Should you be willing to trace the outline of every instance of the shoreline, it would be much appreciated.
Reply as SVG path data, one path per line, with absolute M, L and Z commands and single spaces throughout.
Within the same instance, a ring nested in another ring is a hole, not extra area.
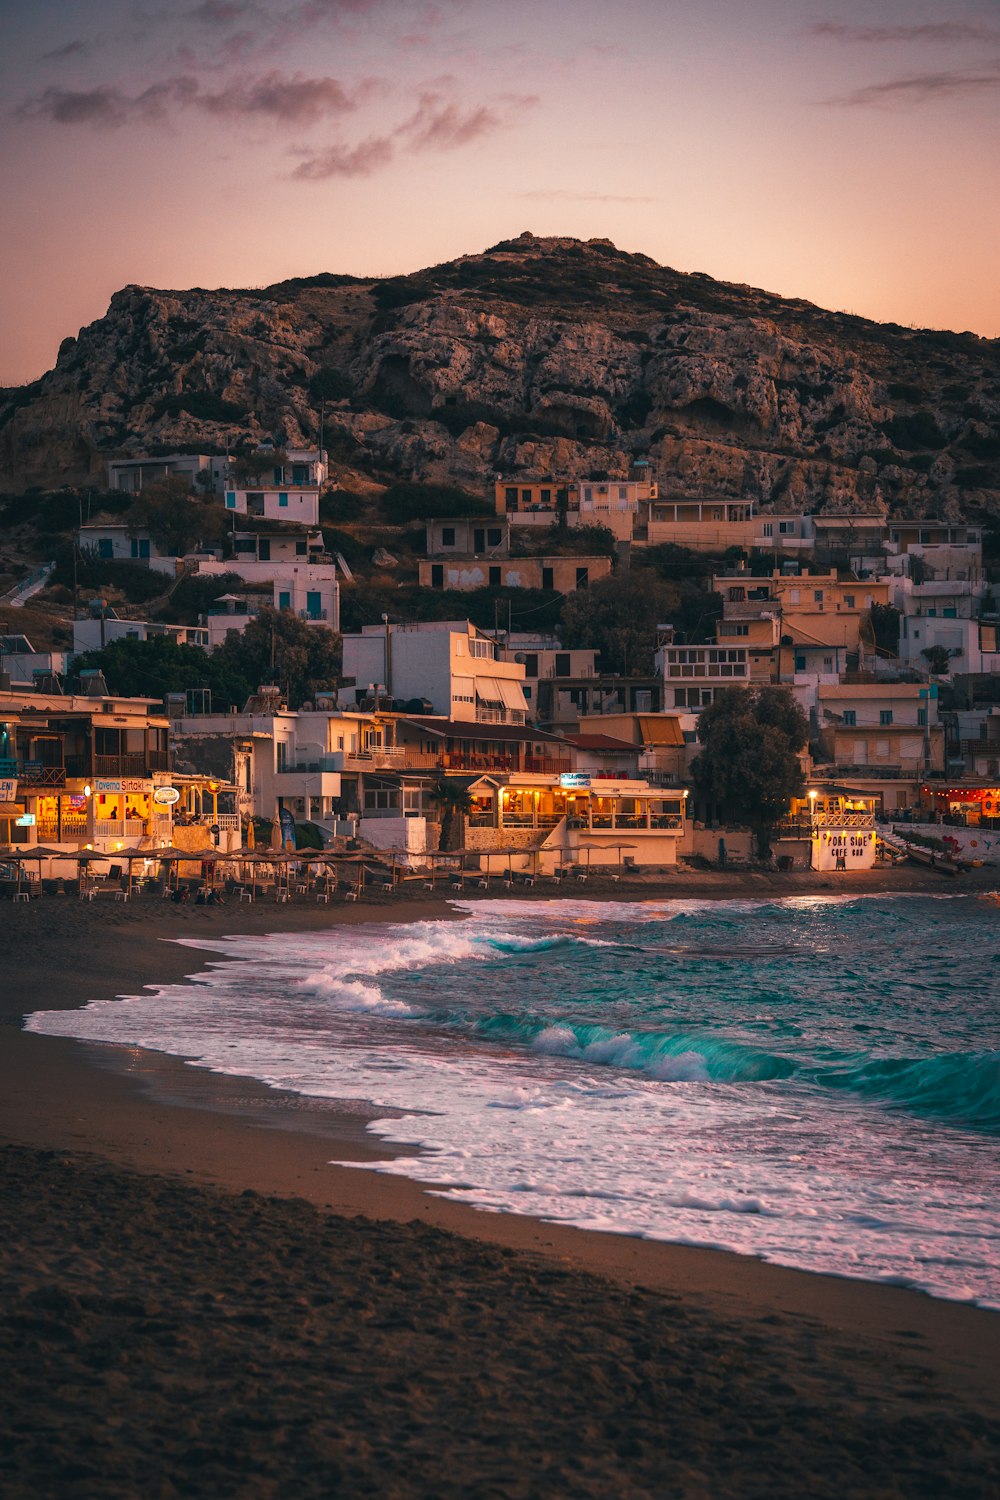
M 433 1196 L 433 1184 L 363 1170 L 364 1163 L 400 1152 L 364 1134 L 370 1114 L 354 1106 L 275 1092 L 250 1079 L 227 1077 L 191 1067 L 167 1054 L 84 1043 L 23 1032 L 20 1019 L 27 1011 L 63 1008 L 178 981 L 213 962 L 212 937 L 283 931 L 317 931 L 331 925 L 462 919 L 445 897 L 433 900 L 406 895 L 400 899 L 331 907 L 178 908 L 159 902 L 96 905 L 44 898 L 11 912 L 1 940 L 4 982 L 0 1013 L 0 1141 L 35 1152 L 71 1153 L 83 1174 L 106 1163 L 127 1182 L 133 1172 L 149 1183 L 172 1182 L 235 1202 L 248 1191 L 289 1212 L 301 1201 L 391 1238 L 399 1227 L 456 1236 L 456 1254 L 513 1254 L 518 1264 L 541 1260 L 562 1275 L 600 1278 L 621 1295 L 667 1299 L 731 1331 L 771 1329 L 778 1353 L 805 1336 L 837 1351 L 838 1368 L 858 1380 L 876 1370 L 888 1402 L 919 1386 L 950 1410 L 964 1404 L 1000 1420 L 1000 1385 L 995 1352 L 1000 1343 L 1000 1314 L 963 1303 L 936 1300 L 910 1289 L 789 1269 L 727 1252 L 552 1225 L 538 1219 L 488 1212 Z M 868 895 L 891 891 L 946 895 L 995 889 L 995 876 L 968 883 L 943 880 L 931 872 L 894 870 L 879 884 L 852 878 L 850 890 L 826 877 L 739 875 L 633 882 L 561 892 L 517 891 L 516 899 L 662 900 L 674 898 L 763 899 L 811 894 Z M 208 948 L 188 948 L 171 938 L 206 939 Z M 331 1155 L 355 1165 L 329 1165 Z

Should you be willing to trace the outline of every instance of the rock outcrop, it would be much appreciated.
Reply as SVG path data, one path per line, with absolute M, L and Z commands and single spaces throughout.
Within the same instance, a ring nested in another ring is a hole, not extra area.
M 114 296 L 106 316 L 63 343 L 54 369 L 31 386 L 0 394 L 0 488 L 12 490 L 103 481 L 107 457 L 138 451 L 218 451 L 268 434 L 289 445 L 316 442 L 321 415 L 333 462 L 384 474 L 457 482 L 480 493 L 496 473 L 621 473 L 634 456 L 652 459 L 666 495 L 747 497 L 783 508 L 889 509 L 954 516 L 1000 510 L 1000 343 L 966 335 L 882 325 L 699 275 L 683 275 L 608 243 L 524 237 L 410 276 L 377 282 L 326 274 L 260 289 L 172 292 L 130 286 Z

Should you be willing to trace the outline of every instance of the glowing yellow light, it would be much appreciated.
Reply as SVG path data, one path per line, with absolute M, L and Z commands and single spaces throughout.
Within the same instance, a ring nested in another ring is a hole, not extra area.
M 84 788 L 83 795 L 86 797 L 90 797 L 92 794 L 92 789 L 90 785 L 86 784 Z

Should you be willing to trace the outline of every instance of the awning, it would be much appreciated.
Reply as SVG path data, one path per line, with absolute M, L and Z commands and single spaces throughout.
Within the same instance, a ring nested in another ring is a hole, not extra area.
M 484 703 L 499 706 L 505 704 L 501 689 L 501 685 L 498 680 L 489 678 L 476 678 L 476 696 Z
M 637 715 L 642 742 L 646 745 L 671 746 L 682 747 L 684 742 L 679 716 Z
M 19 817 L 24 814 L 24 807 L 18 803 L 6 802 L 0 803 L 0 818 L 10 818 Z
M 527 711 L 527 704 L 520 683 L 497 679 L 497 684 L 500 690 L 504 705 L 509 709 L 525 712 Z

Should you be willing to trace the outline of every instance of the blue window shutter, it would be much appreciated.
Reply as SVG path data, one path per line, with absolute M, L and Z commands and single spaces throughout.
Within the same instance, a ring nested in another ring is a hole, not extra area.
M 290 608 L 290 592 L 286 591 L 279 591 L 279 609 L 286 609 Z
M 278 498 L 280 507 L 288 507 L 288 492 L 280 492 Z

